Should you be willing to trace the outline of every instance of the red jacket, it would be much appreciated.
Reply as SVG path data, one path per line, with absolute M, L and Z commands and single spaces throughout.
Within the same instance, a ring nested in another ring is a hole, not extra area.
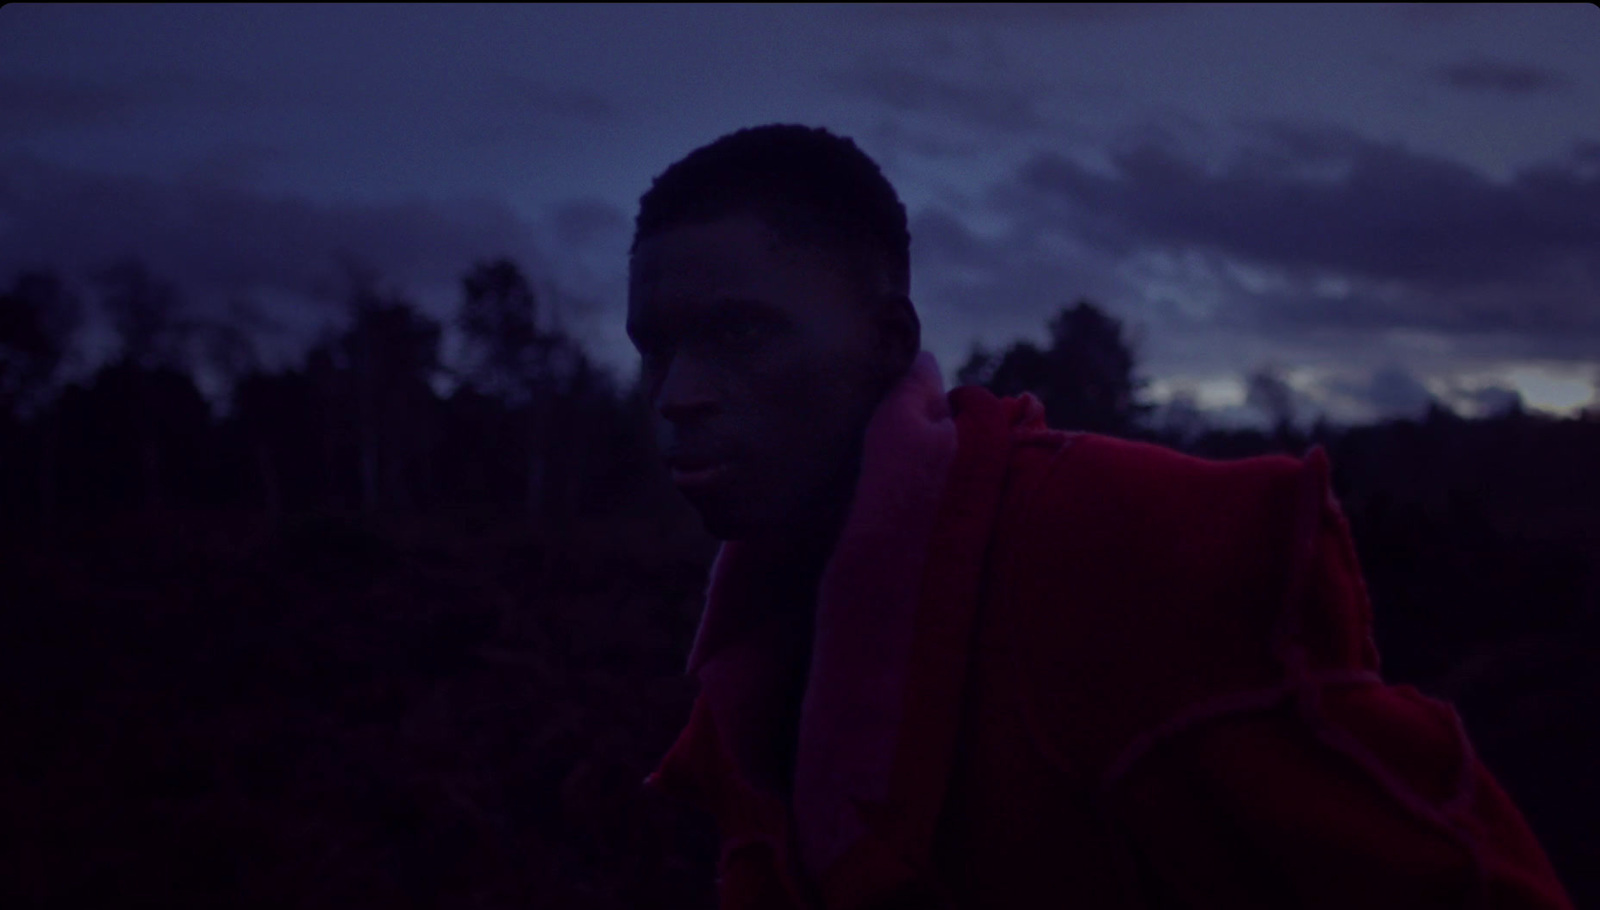
M 720 823 L 719 893 L 724 910 L 779 908 L 1492 907 L 1571 907 L 1526 822 L 1475 755 L 1450 706 L 1380 679 L 1366 592 L 1322 452 L 1214 463 L 1145 444 L 1048 429 L 1032 396 L 1001 400 L 974 386 L 944 394 L 926 353 L 870 425 L 853 512 L 821 580 L 791 796 L 773 782 L 771 746 L 786 679 L 763 604 L 775 598 L 771 556 L 730 541 L 719 551 L 690 665 L 702 686 L 686 729 L 646 784 L 711 811 Z

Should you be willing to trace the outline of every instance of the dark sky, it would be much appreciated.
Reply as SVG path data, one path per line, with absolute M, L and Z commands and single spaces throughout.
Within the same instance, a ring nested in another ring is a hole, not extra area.
M 290 353 L 339 310 L 325 300 L 341 256 L 357 257 L 444 316 L 471 261 L 507 253 L 541 278 L 567 326 L 624 378 L 637 368 L 622 331 L 627 244 L 637 195 L 673 159 L 731 129 L 773 121 L 816 123 L 853 137 L 883 164 L 912 213 L 913 289 L 931 349 L 950 378 L 975 338 L 993 345 L 1043 334 L 1044 321 L 1065 302 L 1087 295 L 1136 327 L 1156 398 L 1188 389 L 1221 420 L 1241 418 L 1242 375 L 1267 363 L 1284 368 L 1307 408 L 1345 421 L 1411 412 L 1432 392 L 1467 412 L 1513 387 L 1535 406 L 1560 411 L 1590 402 L 1600 377 L 1600 13 L 1594 5 L 861 6 L 227 5 L 8 5 L 0 15 L 0 269 L 49 264 L 81 278 L 115 258 L 136 253 L 185 287 L 200 314 L 228 312 L 242 301 L 259 313 L 264 345 Z

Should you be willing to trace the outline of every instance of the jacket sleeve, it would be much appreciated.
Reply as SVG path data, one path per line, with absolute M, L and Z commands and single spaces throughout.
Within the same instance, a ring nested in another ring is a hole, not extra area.
M 1173 740 L 1128 774 L 1117 797 L 1148 889 L 1167 898 L 1156 904 L 1189 907 L 1297 906 L 1311 908 L 1405 908 L 1416 907 L 1571 908 L 1541 848 L 1517 810 L 1481 763 L 1468 755 L 1464 773 L 1448 766 L 1461 758 L 1451 747 L 1451 710 L 1406 688 L 1376 685 L 1325 692 L 1320 708 L 1332 722 L 1308 721 L 1297 704 L 1216 719 Z M 1452 793 L 1443 783 L 1460 777 L 1463 789 Z
M 1272 646 L 1286 669 L 1281 687 L 1192 705 L 1136 756 L 1109 771 L 1103 783 L 1139 867 L 1139 878 L 1157 906 L 1208 907 L 1409 908 L 1414 907 L 1571 908 L 1552 866 L 1519 811 L 1476 755 L 1454 709 L 1407 686 L 1388 685 L 1380 678 L 1370 634 L 1370 610 L 1345 521 L 1328 487 L 1325 460 L 1307 465 L 1291 558 L 1286 613 Z

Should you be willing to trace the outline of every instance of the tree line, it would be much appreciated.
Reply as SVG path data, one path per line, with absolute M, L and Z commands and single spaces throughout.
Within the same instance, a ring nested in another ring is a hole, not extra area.
M 416 511 L 451 505 L 508 505 L 553 521 L 622 502 L 648 472 L 646 428 L 631 389 L 624 389 L 565 332 L 545 326 L 540 297 L 517 264 L 505 258 L 477 263 L 462 276 L 455 320 L 466 349 L 454 364 L 442 358 L 443 325 L 372 273 L 351 266 L 345 275 L 344 326 L 314 343 L 297 366 L 265 370 L 249 329 L 233 320 L 194 320 L 179 288 L 133 260 L 94 275 L 93 300 L 117 335 L 116 353 L 85 381 L 62 381 L 81 343 L 87 306 L 58 275 L 38 270 L 17 275 L 0 300 L 0 508 L 11 519 L 50 521 L 61 513 L 189 507 L 254 508 L 274 514 L 302 510 Z M 202 367 L 227 384 L 227 407 L 219 415 L 194 378 Z
M 322 510 L 372 513 L 423 512 L 460 506 L 515 510 L 555 528 L 582 514 L 660 508 L 670 493 L 651 447 L 646 408 L 636 384 L 622 384 L 548 317 L 547 304 L 515 261 L 503 257 L 474 263 L 460 278 L 452 322 L 464 345 L 448 363 L 441 348 L 446 326 L 369 270 L 346 264 L 341 299 L 344 318 L 290 368 L 267 370 L 245 310 L 235 306 L 228 317 L 197 318 L 179 287 L 131 259 L 94 274 L 87 300 L 52 271 L 20 272 L 0 296 L 0 513 L 12 524 L 51 523 L 63 515 L 190 508 L 255 509 L 272 516 Z M 1141 439 L 1220 458 L 1329 445 L 1348 488 L 1349 466 L 1374 432 L 1395 452 L 1403 446 L 1393 424 L 1337 431 L 1321 422 L 1302 429 L 1295 420 L 1293 395 L 1281 373 L 1265 368 L 1247 377 L 1248 402 L 1270 420 L 1268 432 L 1210 428 L 1193 400 L 1180 396 L 1159 409 L 1149 402 L 1133 333 L 1096 303 L 1082 299 L 1060 309 L 1048 323 L 1045 344 L 1020 340 L 997 352 L 975 345 L 954 382 L 983 385 L 999 395 L 1036 394 L 1052 426 Z M 85 380 L 65 381 L 68 368 L 81 356 L 88 307 L 96 306 L 117 337 L 114 354 Z M 1507 444 L 1518 425 L 1551 424 L 1515 410 L 1497 420 L 1469 422 L 1436 405 L 1421 423 L 1429 434 L 1458 434 L 1466 423 L 1495 427 L 1485 445 Z M 202 371 L 226 387 L 220 412 L 196 384 Z M 1593 437 L 1593 410 L 1581 422 Z
M 466 348 L 455 363 L 446 363 L 441 348 L 444 326 L 367 269 L 345 266 L 342 328 L 318 340 L 294 368 L 266 371 L 246 318 L 195 319 L 181 289 L 132 259 L 95 273 L 87 302 L 54 272 L 18 273 L 0 299 L 0 506 L 9 519 L 51 522 L 60 514 L 187 507 L 254 508 L 273 515 L 304 510 L 421 511 L 452 505 L 512 506 L 557 525 L 584 510 L 617 507 L 648 494 L 653 470 L 646 415 L 636 387 L 624 387 L 564 331 L 548 326 L 539 293 L 515 261 L 503 258 L 478 262 L 461 277 L 454 321 Z M 1149 435 L 1132 346 L 1120 322 L 1082 300 L 1050 323 L 1051 347 L 1022 342 L 993 355 L 976 348 L 956 381 L 983 384 L 1002 395 L 1037 393 L 1053 425 L 1125 435 Z M 63 380 L 79 350 L 89 305 L 97 306 L 118 338 L 114 354 L 84 382 Z M 224 412 L 218 414 L 195 381 L 202 369 L 227 387 Z

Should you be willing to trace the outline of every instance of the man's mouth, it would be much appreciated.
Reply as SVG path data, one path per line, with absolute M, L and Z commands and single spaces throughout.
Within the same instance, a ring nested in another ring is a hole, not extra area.
M 727 458 L 709 454 L 694 455 L 688 454 L 675 454 L 666 459 L 673 483 L 683 489 L 703 487 L 716 481 L 726 473 L 730 464 Z
M 671 476 L 673 483 L 681 489 L 692 488 L 701 488 L 712 484 L 724 475 L 729 467 L 726 462 L 702 467 L 672 467 Z

